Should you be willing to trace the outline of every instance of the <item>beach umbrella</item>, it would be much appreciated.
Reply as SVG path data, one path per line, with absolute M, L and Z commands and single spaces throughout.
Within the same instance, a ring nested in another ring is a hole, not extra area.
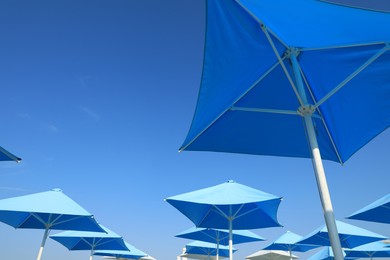
M 296 256 L 289 253 L 285 251 L 279 250 L 261 250 L 257 252 L 246 257 L 245 259 L 250 260 L 284 260 L 296 259 L 300 258 Z
M 369 221 L 390 224 L 390 194 L 387 194 L 387 195 L 381 198 L 361 209 L 351 215 L 352 216 L 346 217 L 349 219 L 353 219 Z
M 300 252 L 305 252 L 318 247 L 320 246 L 316 245 L 308 245 L 298 244 L 298 240 L 299 242 L 303 237 L 292 232 L 288 231 L 280 237 L 271 244 L 265 247 L 264 249 L 267 250 L 281 250 L 288 251 L 292 260 L 292 253 L 293 251 Z
M 390 72 L 390 29 L 390 14 L 383 12 L 376 12 L 313 0 L 297 0 L 293 2 L 286 0 L 206 0 L 206 23 L 203 70 L 197 104 L 190 129 L 180 150 L 225 152 L 279 156 L 311 158 L 313 165 L 326 224 L 330 231 L 330 238 L 337 259 L 343 259 L 335 218 L 324 169 L 322 159 L 344 163 L 356 152 L 390 125 Z
M 15 228 L 26 229 L 41 229 L 45 230 L 41 245 L 38 253 L 37 260 L 41 259 L 44 247 L 50 230 L 79 230 L 103 232 L 105 231 L 100 227 L 91 213 L 87 211 L 66 195 L 59 189 L 54 189 L 49 191 L 22 196 L 5 199 L 0 200 L 0 221 L 5 223 Z
M 118 259 L 122 258 L 123 259 L 141 259 L 144 257 L 148 256 L 146 253 L 138 249 L 132 245 L 126 242 L 125 241 L 125 245 L 127 249 L 128 250 L 97 250 L 93 252 L 93 255 L 102 256 L 110 256 Z
M 281 226 L 277 220 L 277 211 L 282 198 L 232 181 L 207 188 L 167 198 L 165 200 L 177 209 L 194 223 L 196 227 L 206 228 L 229 229 L 229 246 L 232 251 L 233 244 L 233 230 L 252 229 Z M 233 257 L 231 250 L 230 259 Z
M 366 244 L 350 249 L 346 249 L 344 250 L 346 254 L 347 257 L 362 258 L 368 258 L 373 259 L 374 257 L 377 258 L 386 258 L 386 257 L 390 258 L 390 249 L 385 243 L 381 242 L 375 242 Z
M 217 253 L 217 245 L 213 243 L 204 242 L 200 241 L 195 241 L 186 245 L 185 248 L 186 248 L 185 253 L 191 255 L 202 255 L 207 256 L 208 260 L 209 258 L 210 260 L 213 255 L 215 257 Z M 219 246 L 219 255 L 223 257 L 229 257 L 230 253 L 230 248 L 226 246 Z M 236 249 L 232 249 L 233 252 L 237 251 Z
M 220 245 L 229 246 L 229 230 L 218 229 L 206 228 L 198 228 L 194 227 L 175 235 L 177 237 L 195 240 L 206 242 L 215 243 L 217 246 L 216 260 L 220 259 L 219 258 L 218 250 Z M 265 239 L 250 231 L 246 230 L 232 230 L 232 238 L 235 244 L 252 242 L 259 241 L 264 241 Z
M 386 239 L 386 237 L 367 230 L 362 228 L 345 223 L 340 221 L 336 221 L 340 241 L 343 248 L 353 248 L 365 244 Z M 326 225 L 322 226 L 308 235 L 301 239 L 298 243 L 302 244 L 317 245 L 326 246 L 330 246 L 330 241 L 328 231 Z
M 14 155 L 8 151 L 1 147 L 0 148 L 0 161 L 11 161 L 20 162 L 21 160 L 22 159 Z
M 90 260 L 93 260 L 93 255 L 96 250 L 129 250 L 126 245 L 122 237 L 105 227 L 101 225 L 100 226 L 105 232 L 96 232 L 74 231 L 66 231 L 50 236 L 50 238 L 58 242 L 67 248 L 72 251 L 77 250 L 90 250 Z
M 308 258 L 308 260 L 335 260 L 333 252 L 331 248 L 327 246 L 322 249 L 315 254 Z M 343 256 L 345 256 L 345 252 L 343 250 Z M 354 259 L 352 258 L 347 258 L 350 259 Z

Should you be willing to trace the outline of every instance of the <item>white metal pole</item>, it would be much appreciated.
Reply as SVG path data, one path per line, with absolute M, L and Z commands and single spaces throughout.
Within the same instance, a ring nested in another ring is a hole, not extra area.
M 289 249 L 290 259 L 291 260 L 293 260 L 292 253 L 291 249 L 290 251 Z
M 46 227 L 45 231 L 41 244 L 40 248 L 38 253 L 37 260 L 40 260 L 42 255 L 45 244 L 46 241 L 50 230 L 48 229 L 50 228 Z
M 232 217 L 229 217 L 229 260 L 233 260 L 233 236 L 232 231 L 233 227 L 231 226 L 233 226 L 233 222 Z
M 329 237 L 335 260 L 344 260 L 344 258 L 338 233 L 328 186 L 327 183 L 324 169 L 315 131 L 314 126 L 312 119 L 312 111 L 307 111 L 307 113 L 303 112 L 303 115 L 305 124 L 311 149 L 312 159 L 313 166 L 317 183 L 319 193 Z M 290 57 L 297 87 L 301 97 L 306 106 L 307 104 L 307 99 L 304 91 L 302 79 L 298 65 L 298 61 L 297 60 L 294 52 L 292 52 Z

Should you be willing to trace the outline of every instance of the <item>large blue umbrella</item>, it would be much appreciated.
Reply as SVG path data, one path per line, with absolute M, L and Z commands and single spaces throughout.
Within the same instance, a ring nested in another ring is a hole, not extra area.
M 229 230 L 218 229 L 206 228 L 198 228 L 194 227 L 175 235 L 177 237 L 195 240 L 206 242 L 215 243 L 217 246 L 216 260 L 220 259 L 218 251 L 220 245 L 229 246 Z M 246 230 L 232 230 L 232 238 L 235 244 L 252 242 L 259 241 L 264 241 L 265 239 L 250 231 Z
M 390 194 L 388 194 L 383 197 L 370 204 L 354 213 L 350 216 L 346 218 L 361 220 L 370 221 L 390 224 Z
M 1 147 L 0 148 L 0 161 L 11 161 L 20 162 L 21 160 L 22 159 L 14 155 L 8 151 Z
M 299 244 L 298 241 L 300 241 L 303 237 L 299 235 L 289 231 L 288 231 L 280 237 L 271 244 L 265 247 L 264 249 L 267 250 L 284 250 L 289 252 L 291 260 L 292 260 L 292 253 L 293 251 L 300 252 L 305 252 L 318 247 L 320 246 L 315 245 L 309 245 Z
M 390 259 L 390 249 L 385 243 L 379 242 L 372 242 L 374 243 L 370 243 L 359 246 L 352 249 L 345 249 L 345 252 L 347 257 L 361 258 L 369 258 L 371 259 L 375 257 L 376 258 L 384 258 L 389 257 Z
M 212 256 L 216 256 L 217 252 L 217 245 L 213 243 L 209 243 L 200 241 L 195 241 L 190 243 L 185 246 L 186 249 L 185 253 L 188 254 L 201 255 L 205 255 L 209 257 Z M 223 257 L 229 257 L 230 253 L 230 251 L 229 247 L 224 246 L 220 246 L 219 251 L 219 255 Z M 237 251 L 233 248 L 233 252 Z
M 325 220 L 329 230 L 336 259 L 344 259 L 338 238 L 333 209 L 321 158 L 343 163 L 372 139 L 389 127 L 390 123 L 390 44 L 390 14 L 331 4 L 316 0 L 271 0 L 206 0 L 206 35 L 201 86 L 194 116 L 189 132 L 180 150 L 209 151 L 312 158 Z
M 327 247 L 325 247 L 307 259 L 310 260 L 335 260 L 334 255 L 332 250 L 331 247 L 325 246 Z M 345 256 L 345 254 L 343 251 L 343 255 Z M 352 258 L 347 258 L 350 259 L 354 259 Z
M 343 248 L 353 248 L 365 244 L 386 239 L 386 237 L 381 235 L 362 228 L 345 223 L 340 221 L 336 221 L 340 241 Z M 324 225 L 301 239 L 298 243 L 302 244 L 317 245 L 326 246 L 330 246 L 330 240 L 328 231 L 326 226 Z
M 233 229 L 252 229 L 281 226 L 277 220 L 277 212 L 281 198 L 232 181 L 229 181 L 225 183 L 207 188 L 167 198 L 166 201 L 176 208 L 194 223 L 196 227 L 223 229 L 229 229 L 229 246 L 231 250 L 233 245 Z M 229 258 L 232 259 L 232 251 Z
M 60 189 L 54 189 L 50 191 L 0 200 L 0 221 L 5 223 L 15 228 L 34 229 L 43 229 L 45 231 L 38 255 L 37 260 L 41 258 L 46 240 L 50 230 L 78 230 L 104 232 L 104 231 L 98 224 L 93 216 L 74 201 L 63 193 Z
M 90 260 L 93 260 L 93 255 L 96 250 L 129 250 L 126 246 L 124 241 L 122 237 L 114 232 L 105 227 L 101 225 L 100 226 L 105 232 L 97 232 L 75 231 L 66 231 L 50 236 L 50 238 L 58 242 L 70 250 L 90 250 Z
M 126 242 L 125 241 L 125 245 L 127 249 L 128 250 L 96 250 L 93 254 L 93 255 L 104 256 L 109 256 L 117 258 L 130 259 L 140 259 L 148 255 L 144 252 L 138 249 L 132 245 Z

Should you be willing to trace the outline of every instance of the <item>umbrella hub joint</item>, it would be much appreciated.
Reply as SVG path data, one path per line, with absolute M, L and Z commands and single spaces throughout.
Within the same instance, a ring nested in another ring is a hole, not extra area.
M 285 53 L 286 57 L 290 58 L 293 54 L 296 58 L 297 57 L 300 55 L 301 51 L 299 48 L 295 47 L 291 47 L 287 49 Z
M 298 114 L 304 117 L 304 116 L 308 115 L 312 115 L 315 111 L 315 107 L 311 105 L 304 105 L 300 107 L 299 106 L 297 113 L 298 111 Z

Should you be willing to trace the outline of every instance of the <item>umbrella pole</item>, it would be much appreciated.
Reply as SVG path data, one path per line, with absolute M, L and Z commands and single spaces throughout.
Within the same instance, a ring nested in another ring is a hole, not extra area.
M 295 52 L 293 51 L 290 57 L 295 78 L 295 81 L 297 85 L 298 91 L 305 105 L 299 109 L 303 116 L 311 149 L 313 167 L 315 174 L 320 197 L 324 214 L 326 224 L 328 231 L 330 242 L 334 255 L 334 260 L 343 260 L 344 258 L 338 233 L 331 200 L 321 156 L 317 141 L 317 139 L 312 118 L 312 110 L 308 107 L 306 95 L 304 89 L 299 67 Z
M 292 252 L 293 251 L 289 250 L 290 258 L 290 260 L 293 260 L 292 256 Z
M 42 255 L 45 244 L 46 241 L 50 230 L 48 229 L 50 228 L 46 227 L 45 231 L 41 244 L 40 248 L 38 253 L 37 260 L 40 260 Z
M 229 219 L 229 260 L 233 260 L 233 236 L 232 232 L 233 226 L 232 228 L 233 224 L 233 221 L 231 217 Z

